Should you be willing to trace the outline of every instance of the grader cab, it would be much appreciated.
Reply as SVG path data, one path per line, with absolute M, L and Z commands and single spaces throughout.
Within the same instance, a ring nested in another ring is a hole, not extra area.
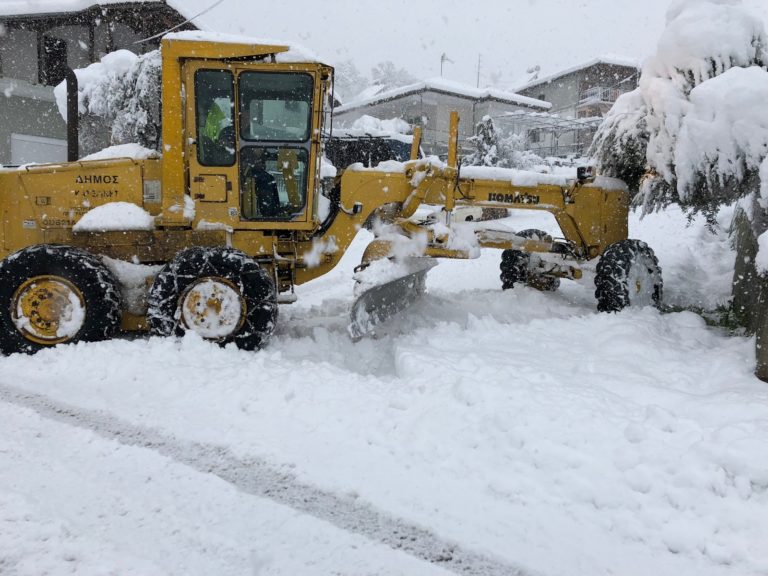
M 0 204 L 3 214 L 0 272 L 0 352 L 31 352 L 61 343 L 107 339 L 122 329 L 170 336 L 192 330 L 211 340 L 256 350 L 267 341 L 277 322 L 278 304 L 294 301 L 294 287 L 325 274 L 336 265 L 363 223 L 374 216 L 386 221 L 385 231 L 367 249 L 360 268 L 397 258 L 399 272 L 367 287 L 353 307 L 350 333 L 358 338 L 407 304 L 424 285 L 424 275 L 437 258 L 473 258 L 482 247 L 502 248 L 501 277 L 504 289 L 523 282 L 542 289 L 555 289 L 560 278 L 580 278 L 579 262 L 599 257 L 596 293 L 600 310 L 617 310 L 634 303 L 657 304 L 661 296 L 661 279 L 655 256 L 644 243 L 627 239 L 628 193 L 620 181 L 583 176 L 569 183 L 543 175 L 460 169 L 457 155 L 458 117 L 454 115 L 447 163 L 433 159 L 417 159 L 419 137 L 414 138 L 412 160 L 383 169 L 352 166 L 335 176 L 325 174 L 322 139 L 330 113 L 332 68 L 292 53 L 288 46 L 218 41 L 193 32 L 168 35 L 162 42 L 162 147 L 159 154 L 0 169 Z M 451 213 L 460 205 L 543 210 L 553 213 L 563 232 L 562 240 L 534 231 L 478 230 L 470 243 L 456 235 Z M 443 208 L 437 217 L 413 218 L 424 203 Z

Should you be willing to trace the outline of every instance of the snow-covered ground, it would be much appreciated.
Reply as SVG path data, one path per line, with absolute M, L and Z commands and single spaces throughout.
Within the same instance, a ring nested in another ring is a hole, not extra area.
M 369 236 L 363 231 L 336 271 L 299 289 L 299 303 L 281 309 L 280 327 L 270 346 L 256 354 L 218 347 L 193 336 L 177 339 L 142 338 L 71 346 L 0 359 L 0 573 L 12 575 L 67 574 L 259 575 L 494 574 L 665 576 L 768 574 L 768 387 L 754 378 L 754 341 L 712 328 L 693 312 L 664 312 L 648 309 L 598 315 L 589 273 L 582 283 L 563 281 L 560 291 L 544 294 L 528 288 L 500 291 L 497 250 L 465 262 L 442 261 L 428 276 L 428 292 L 407 317 L 393 321 L 379 338 L 352 343 L 344 332 L 353 290 L 352 271 Z M 666 304 L 711 309 L 726 299 L 734 257 L 724 234 L 710 235 L 700 221 L 685 229 L 685 216 L 674 210 L 631 221 L 631 236 L 647 240 L 657 251 L 664 272 Z M 515 228 L 554 228 L 554 221 L 516 214 L 504 223 Z

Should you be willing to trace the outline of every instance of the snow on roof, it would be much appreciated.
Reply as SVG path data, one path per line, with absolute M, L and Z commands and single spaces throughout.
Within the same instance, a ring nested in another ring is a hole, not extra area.
M 367 100 L 377 97 L 380 94 L 385 91 L 385 86 L 376 84 L 365 87 L 360 93 L 353 97 L 352 102 Z
M 530 81 L 516 88 L 515 91 L 518 92 L 543 84 L 549 83 L 556 79 L 599 64 L 604 64 L 631 67 L 640 70 L 640 62 L 636 59 L 627 58 L 616 56 L 601 56 L 574 66 L 564 69 L 541 78 Z
M 269 39 L 199 30 L 189 30 L 180 32 L 168 33 L 163 39 L 236 44 L 276 46 L 285 47 L 288 51 L 275 54 L 278 62 L 318 62 L 322 61 L 316 54 L 300 45 L 282 40 Z
M 377 118 L 364 114 L 353 122 L 350 127 L 334 128 L 333 135 L 343 137 L 347 136 L 354 137 L 363 137 L 367 136 L 378 137 L 387 137 L 409 143 L 413 142 L 413 136 L 405 134 L 412 128 L 409 124 L 400 118 L 382 119 Z
M 39 16 L 49 14 L 57 14 L 79 12 L 95 6 L 115 4 L 166 4 L 181 14 L 185 13 L 180 3 L 175 0 L 5 0 L 0 3 L 0 17 L 19 16 Z
M 339 107 L 335 111 L 341 112 L 389 100 L 410 94 L 428 90 L 446 93 L 477 100 L 492 99 L 519 105 L 547 109 L 551 108 L 551 103 L 513 93 L 492 88 L 479 88 L 437 77 L 394 89 L 385 91 L 368 98 L 360 98 Z

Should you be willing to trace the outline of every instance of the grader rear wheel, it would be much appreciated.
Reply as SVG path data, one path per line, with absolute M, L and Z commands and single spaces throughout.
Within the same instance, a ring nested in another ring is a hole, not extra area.
M 528 266 L 530 259 L 530 254 L 518 250 L 509 249 L 502 251 L 502 259 L 500 265 L 500 278 L 502 282 L 502 290 L 511 289 L 517 283 L 525 284 L 528 279 Z
M 30 353 L 62 343 L 100 340 L 112 337 L 119 327 L 121 316 L 121 303 L 118 283 L 99 258 L 81 249 L 56 245 L 36 245 L 17 252 L 0 263 L 0 351 L 5 354 L 20 352 Z
M 276 290 L 270 277 L 257 263 L 242 252 L 231 248 L 217 247 L 194 247 L 181 252 L 158 273 L 148 296 L 148 320 L 151 332 L 159 336 L 180 335 L 191 330 L 205 338 L 223 344 L 234 342 L 240 349 L 251 350 L 258 349 L 266 343 L 275 328 L 278 310 Z
M 515 283 L 526 284 L 541 291 L 554 291 L 560 286 L 560 279 L 555 277 L 532 274 L 530 268 L 531 254 L 518 250 L 509 249 L 503 251 L 501 265 L 500 263 L 502 286 L 503 290 L 511 289 Z M 518 236 L 546 242 L 552 242 L 552 236 L 543 231 L 535 229 L 526 229 L 515 233 Z

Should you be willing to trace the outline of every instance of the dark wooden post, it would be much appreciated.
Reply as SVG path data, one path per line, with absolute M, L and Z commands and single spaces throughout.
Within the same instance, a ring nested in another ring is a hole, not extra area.
M 67 89 L 67 158 L 69 162 L 76 162 L 79 158 L 79 130 L 78 81 L 75 72 L 70 68 L 68 68 L 65 76 Z

